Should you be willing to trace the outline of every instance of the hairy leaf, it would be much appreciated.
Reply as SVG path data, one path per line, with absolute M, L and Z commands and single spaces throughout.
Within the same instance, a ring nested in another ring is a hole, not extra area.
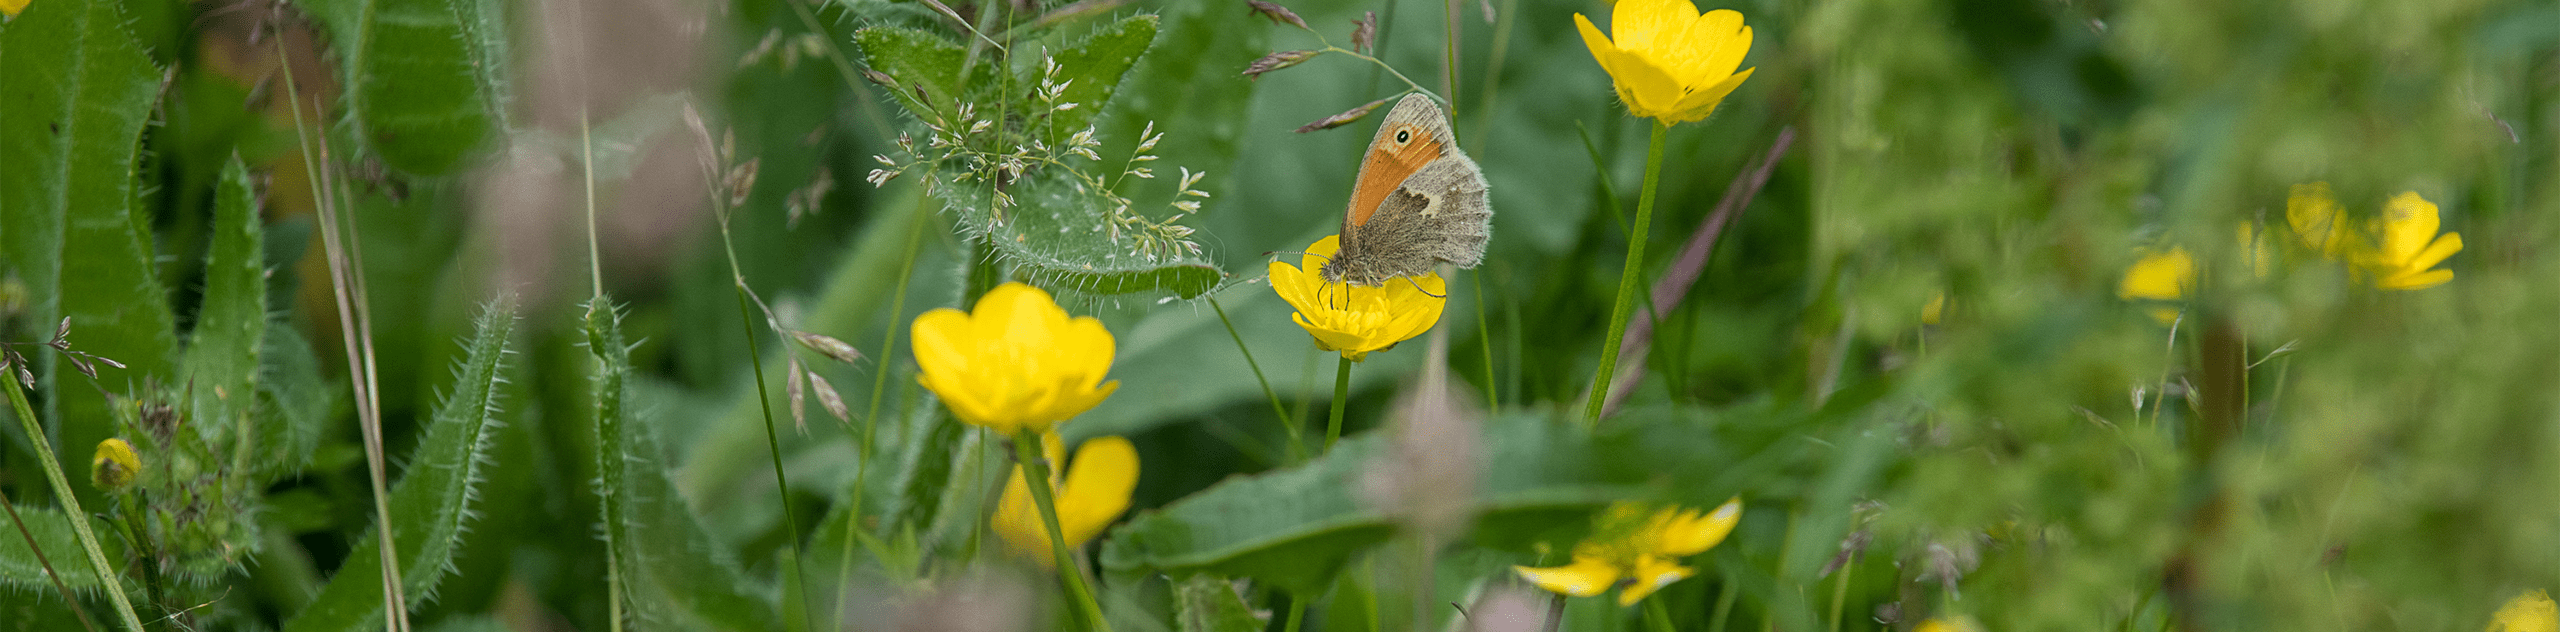
M 1057 70 L 1054 80 L 1064 85 L 1055 102 L 1077 104 L 1073 109 L 1048 111 L 1044 141 L 1054 145 L 1062 142 L 1094 121 L 1129 71 L 1154 42 L 1160 21 L 1155 15 L 1133 15 L 1093 30 L 1084 40 L 1055 53 L 1053 57 Z
M 267 324 L 264 248 L 256 201 L 245 166 L 236 156 L 226 163 L 216 187 L 213 235 L 205 276 L 204 299 L 183 361 L 193 412 L 191 425 L 208 436 L 231 436 L 233 441 L 256 441 L 254 434 L 269 429 L 264 425 L 251 423 L 248 416 L 256 399 L 260 360 Z
M 640 423 L 631 407 L 628 380 L 631 368 L 617 313 L 600 306 L 590 310 L 584 330 L 597 365 L 593 377 L 598 468 L 597 492 L 601 500 L 601 527 L 626 609 L 636 617 L 681 629 L 779 630 L 772 599 L 749 588 L 735 562 L 703 530 L 667 473 L 672 469 L 648 424 Z
M 366 145 L 388 165 L 406 172 L 431 175 L 451 172 L 484 147 L 497 126 L 503 90 L 497 78 L 508 60 L 498 42 L 497 10 L 480 0 L 358 0 L 350 2 L 303 2 L 304 7 L 323 24 L 333 39 L 346 89 L 346 104 Z
M 99 587 L 99 581 L 64 514 L 56 508 L 19 506 L 14 509 L 26 524 L 26 534 L 22 535 L 5 515 L 0 515 L 0 591 L 23 594 L 32 593 L 58 600 L 56 589 L 34 554 L 27 548 L 27 539 L 31 536 L 44 553 L 44 559 L 60 577 L 62 584 L 79 594 L 92 595 Z M 104 552 L 110 560 L 122 560 L 123 539 L 108 537 L 100 540 Z M 110 522 L 93 518 L 91 528 L 96 533 L 111 533 L 117 531 Z
M 154 253 L 146 218 L 135 210 L 135 175 L 140 140 L 156 98 L 161 74 L 123 27 L 126 19 L 114 2 L 51 2 L 33 5 L 0 32 L 0 104 L 0 161 L 0 247 L 32 294 L 22 322 L 43 331 L 7 332 L 6 337 L 19 341 L 49 336 L 58 320 L 69 317 L 71 348 L 118 361 L 130 369 L 96 364 L 98 387 L 118 391 L 149 378 L 166 378 L 175 348 L 174 319 L 152 265 Z M 59 440 L 54 443 L 64 463 L 85 463 L 95 444 L 111 434 L 114 416 L 85 378 L 50 353 L 29 353 L 44 369 L 39 389 Z M 77 486 L 83 505 L 101 506 L 93 488 Z
M 856 32 L 855 41 L 869 67 L 892 80 L 892 85 L 883 86 L 908 111 L 929 124 L 941 125 L 956 118 L 959 105 L 979 88 L 993 83 L 993 59 L 980 59 L 976 66 L 968 69 L 970 81 L 964 85 L 962 78 L 963 66 L 969 64 L 967 51 L 960 45 L 936 35 L 916 29 L 883 26 L 866 28 Z
M 1175 584 L 1175 603 L 1179 631 L 1184 632 L 1258 632 L 1264 629 L 1267 622 L 1257 617 L 1228 580 L 1206 575 L 1197 575 Z
M 497 395 L 515 319 L 512 302 L 504 299 L 487 307 L 478 320 L 453 392 L 444 398 L 399 481 L 390 492 L 395 550 L 408 602 L 413 606 L 430 599 L 452 563 L 454 542 L 474 512 L 470 509 L 489 437 L 496 423 Z M 285 624 L 286 632 L 353 632 L 381 627 L 384 614 L 382 574 L 376 531 L 357 541 L 342 566 L 312 603 Z

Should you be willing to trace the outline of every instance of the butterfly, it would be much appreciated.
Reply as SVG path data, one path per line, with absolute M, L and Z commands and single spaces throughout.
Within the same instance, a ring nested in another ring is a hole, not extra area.
M 1365 152 L 1341 226 L 1338 251 L 1320 268 L 1325 281 L 1377 287 L 1392 278 L 1420 275 L 1443 263 L 1469 269 L 1481 263 L 1490 232 L 1489 188 L 1479 167 L 1455 144 L 1447 116 L 1431 98 L 1417 92 L 1400 99 L 1384 119 Z

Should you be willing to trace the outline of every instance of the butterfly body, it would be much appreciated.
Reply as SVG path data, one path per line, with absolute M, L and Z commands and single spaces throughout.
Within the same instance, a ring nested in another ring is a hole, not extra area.
M 1429 97 L 1415 93 L 1400 100 L 1384 120 L 1365 153 L 1342 225 L 1338 250 L 1319 272 L 1328 281 L 1376 287 L 1393 278 L 1425 274 L 1443 262 L 1470 269 L 1481 262 L 1490 231 L 1489 189 L 1478 166 L 1455 144 L 1446 115 Z

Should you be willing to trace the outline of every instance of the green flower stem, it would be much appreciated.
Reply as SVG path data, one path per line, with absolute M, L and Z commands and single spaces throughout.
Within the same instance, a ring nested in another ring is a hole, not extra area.
M 1340 437 L 1347 400 L 1350 375 L 1353 362 L 1346 354 L 1339 360 L 1325 442 L 1324 451 L 1329 452 Z
M 1015 433 L 1013 440 L 1015 458 L 1027 483 L 1048 534 L 1056 567 L 1074 605 L 1087 617 L 1089 631 L 1107 632 L 1111 629 L 1085 580 L 1083 572 L 1064 540 L 1045 460 L 1040 453 L 1041 439 L 1037 431 L 1025 430 Z
M 1220 304 L 1211 296 L 1208 301 L 1242 354 L 1274 409 L 1276 416 L 1289 438 L 1290 452 L 1290 461 L 1294 463 L 1306 461 L 1307 457 L 1301 430 L 1293 417 L 1289 414 L 1257 363 Z
M 68 483 L 47 437 L 17 380 L 0 375 L 0 382 L 5 382 L 11 405 L 19 418 L 26 436 L 32 442 L 39 461 L 56 495 L 63 504 L 66 515 L 92 566 L 121 620 L 129 632 L 143 632 L 143 626 L 126 596 L 117 571 L 111 567 L 87 521 L 88 514 L 82 509 L 73 490 Z
M 1599 363 L 1586 409 L 1586 425 L 1596 428 L 1606 399 L 1610 391 L 1632 303 L 1647 241 L 1650 218 L 1656 199 L 1666 135 L 1669 125 L 1656 119 L 1653 126 L 1648 148 L 1643 184 L 1628 248 L 1627 255 Z
M 1666 607 L 1661 596 L 1657 593 L 1644 599 L 1645 605 L 1645 619 L 1651 632 L 1673 632 L 1674 628 Z

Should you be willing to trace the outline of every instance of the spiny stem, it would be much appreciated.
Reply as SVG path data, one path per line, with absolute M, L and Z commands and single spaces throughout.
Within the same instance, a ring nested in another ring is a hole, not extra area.
M 1638 203 L 1637 216 L 1632 227 L 1626 259 L 1600 359 L 1586 408 L 1585 425 L 1596 429 L 1605 400 L 1612 389 L 1612 382 L 1643 260 L 1651 214 L 1655 203 L 1668 124 L 1655 120 L 1649 141 L 1643 186 Z
M 0 382 L 5 382 L 9 400 L 22 425 L 26 437 L 32 442 L 40 464 L 54 492 L 63 504 L 66 515 L 108 596 L 129 632 L 142 632 L 143 626 L 126 597 L 117 571 L 110 566 L 88 524 L 87 516 L 63 474 L 53 448 L 16 379 L 0 378 Z
M 1237 332 L 1228 316 L 1216 299 L 1211 296 L 1208 301 L 1244 357 L 1273 408 L 1290 441 L 1290 451 L 1291 462 L 1302 462 L 1307 458 L 1300 428 L 1281 402 L 1245 343 Z
M 1012 440 L 1016 461 L 1037 506 L 1051 545 L 1053 560 L 1072 602 L 1086 618 L 1090 631 L 1107 632 L 1111 629 L 1085 581 L 1083 572 L 1064 540 L 1049 477 L 1050 468 L 1040 453 L 1041 439 L 1036 431 L 1026 429 L 1015 434 Z
M 1346 355 L 1339 360 L 1325 442 L 1323 446 L 1325 452 L 1329 452 L 1339 438 L 1341 434 L 1348 393 L 1349 381 L 1353 360 Z

